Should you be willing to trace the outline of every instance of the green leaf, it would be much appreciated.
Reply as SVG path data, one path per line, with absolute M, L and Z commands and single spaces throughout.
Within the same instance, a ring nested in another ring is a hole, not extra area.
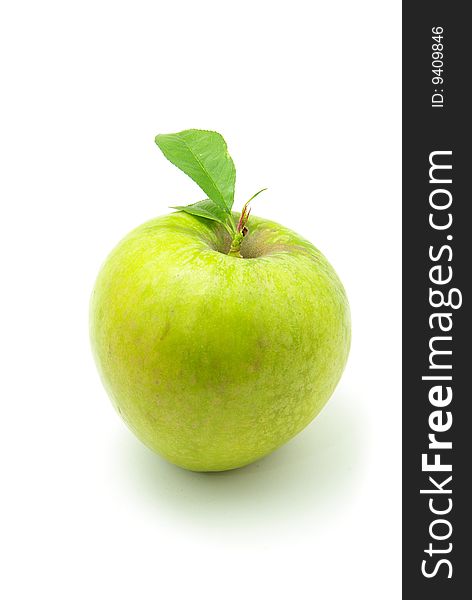
M 207 199 L 185 206 L 176 206 L 170 207 L 180 211 L 182 211 L 197 216 L 206 218 L 220 223 L 227 227 L 228 222 L 228 214 L 217 205 L 209 199 Z
M 158 134 L 154 140 L 167 159 L 193 179 L 207 195 L 209 199 L 227 214 L 231 214 L 234 197 L 235 178 L 236 174 L 234 164 L 228 152 L 226 143 L 223 137 L 217 132 L 193 129 L 173 134 Z

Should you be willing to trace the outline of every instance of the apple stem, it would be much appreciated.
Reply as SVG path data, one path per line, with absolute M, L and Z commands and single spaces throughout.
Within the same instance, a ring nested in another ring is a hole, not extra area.
M 235 234 L 233 235 L 232 242 L 228 255 L 237 257 L 242 258 L 240 251 L 241 244 L 244 238 L 248 231 L 247 226 L 246 227 L 250 214 L 251 210 L 248 205 L 252 198 L 245 203 L 241 212 L 240 217 L 238 221 Z
M 238 231 L 233 237 L 230 249 L 228 253 L 228 256 L 232 256 L 240 258 L 243 258 L 240 252 L 240 249 L 242 241 L 244 237 L 244 235 L 242 231 Z
M 244 237 L 247 235 L 248 231 L 247 225 L 251 211 L 249 206 L 250 202 L 262 192 L 268 188 L 263 188 L 255 194 L 244 204 L 237 224 L 235 233 L 233 234 L 232 243 L 228 255 L 243 258 L 240 252 L 240 248 Z M 233 231 L 234 229 L 234 223 L 233 225 Z

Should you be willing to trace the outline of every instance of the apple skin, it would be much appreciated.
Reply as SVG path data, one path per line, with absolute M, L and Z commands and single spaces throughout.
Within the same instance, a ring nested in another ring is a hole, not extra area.
M 231 238 L 219 224 L 178 211 L 143 224 L 124 238 L 108 257 L 98 276 L 91 301 L 90 326 L 92 348 L 103 383 L 122 418 L 142 442 L 174 464 L 193 471 L 222 471 L 244 466 L 272 452 L 307 426 L 330 398 L 343 372 L 350 346 L 350 312 L 345 290 L 332 267 L 315 247 L 294 232 L 274 222 L 251 216 L 250 230 L 241 247 L 242 258 L 227 255 Z

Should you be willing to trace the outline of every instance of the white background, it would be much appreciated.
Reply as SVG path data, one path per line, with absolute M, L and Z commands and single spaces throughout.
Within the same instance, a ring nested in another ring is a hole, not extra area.
M 398 599 L 400 589 L 400 2 L 242 1 L 19 1 L 3 2 L 0 10 L 1 102 L 0 170 L 1 216 L 1 462 L 1 595 L 5 600 L 30 599 L 249 598 Z M 261 186 L 270 189 L 254 202 L 253 212 L 283 223 L 313 241 L 334 264 L 349 294 L 353 318 L 353 343 L 349 363 L 338 389 L 317 420 L 293 441 L 263 461 L 242 470 L 214 475 L 189 473 L 167 464 L 137 441 L 116 416 L 96 374 L 88 343 L 88 300 L 100 263 L 123 235 L 141 222 L 168 211 L 168 205 L 200 200 L 199 188 L 164 159 L 153 142 L 154 135 L 192 127 L 216 129 L 225 136 L 238 171 L 236 207 Z

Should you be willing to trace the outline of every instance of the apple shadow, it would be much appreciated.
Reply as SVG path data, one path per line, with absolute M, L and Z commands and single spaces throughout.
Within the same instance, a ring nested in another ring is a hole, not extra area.
M 288 443 L 264 459 L 240 469 L 217 473 L 197 473 L 186 471 L 168 463 L 148 449 L 123 429 L 117 439 L 118 451 L 113 454 L 119 462 L 119 477 L 126 478 L 125 485 L 132 488 L 140 498 L 153 504 L 159 511 L 177 519 L 216 528 L 232 526 L 252 531 L 254 527 L 290 524 L 297 518 L 302 525 L 304 518 L 322 517 L 337 510 L 340 504 L 345 505 L 357 488 L 362 476 L 365 438 L 365 422 L 354 399 L 335 395 L 311 425 Z

